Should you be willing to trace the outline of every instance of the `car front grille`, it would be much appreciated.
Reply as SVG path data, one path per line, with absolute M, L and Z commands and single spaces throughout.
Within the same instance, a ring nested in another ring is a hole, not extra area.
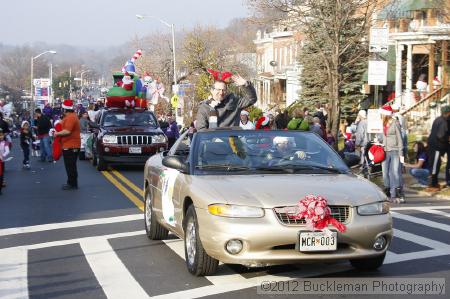
M 152 143 L 151 136 L 149 135 L 119 135 L 121 136 L 117 136 L 117 143 L 120 145 L 147 145 Z
M 276 207 L 272 209 L 280 222 L 285 225 L 302 225 L 306 224 L 305 218 L 297 219 L 293 219 L 292 216 L 296 214 L 296 206 L 287 206 L 285 207 Z M 331 216 L 337 220 L 342 223 L 346 223 L 349 219 L 350 213 L 350 206 L 329 206 L 331 211 Z

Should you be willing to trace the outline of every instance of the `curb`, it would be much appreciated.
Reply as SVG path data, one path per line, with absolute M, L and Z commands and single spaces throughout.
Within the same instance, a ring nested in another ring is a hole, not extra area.
M 443 195 L 438 193 L 440 192 L 428 192 L 414 189 L 408 188 L 404 188 L 405 191 L 411 192 L 424 197 L 433 197 L 438 199 L 449 200 L 450 200 L 450 195 Z

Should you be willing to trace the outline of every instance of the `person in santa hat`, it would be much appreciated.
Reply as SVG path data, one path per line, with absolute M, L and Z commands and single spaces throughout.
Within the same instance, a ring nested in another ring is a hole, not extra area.
M 399 122 L 393 117 L 393 109 L 389 104 L 382 107 L 381 111 L 383 127 L 382 141 L 385 152 L 385 158 L 382 164 L 383 181 L 386 195 L 389 196 L 391 202 L 396 203 L 404 202 L 404 198 L 402 192 L 402 185 L 401 187 L 402 180 L 400 177 L 402 174 L 400 170 L 404 162 L 403 149 L 403 143 L 400 126 Z
M 63 150 L 63 155 L 64 163 L 68 179 L 67 178 L 67 183 L 62 186 L 62 190 L 69 190 L 78 189 L 77 157 L 78 157 L 81 145 L 80 130 L 80 123 L 73 107 L 73 101 L 69 99 L 63 101 L 62 105 L 64 116 L 61 122 L 62 130 L 54 134 L 55 137 L 60 136 Z
M 255 125 L 249 120 L 249 112 L 245 110 L 242 110 L 240 116 L 240 123 L 239 125 L 242 129 L 247 130 L 253 130 L 255 129 Z
M 214 81 L 210 89 L 210 95 L 208 99 L 200 103 L 197 113 L 196 120 L 197 131 L 201 131 L 214 126 L 221 127 L 228 127 L 239 126 L 240 120 L 240 114 L 242 110 L 256 103 L 257 99 L 256 91 L 251 83 L 239 75 L 234 75 L 229 72 L 220 72 L 212 70 L 208 70 L 213 77 Z M 234 82 L 237 86 L 242 87 L 244 95 L 243 97 L 235 95 L 234 93 L 228 93 L 227 89 L 227 85 L 230 81 Z

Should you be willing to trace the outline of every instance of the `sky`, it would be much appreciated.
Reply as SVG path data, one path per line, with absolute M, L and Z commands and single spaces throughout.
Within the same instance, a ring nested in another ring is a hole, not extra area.
M 65 44 L 93 48 L 107 47 L 122 44 L 136 36 L 141 37 L 154 32 L 163 32 L 170 29 L 155 19 L 150 18 L 139 21 L 135 16 L 136 14 L 156 16 L 170 24 L 174 23 L 175 31 L 192 28 L 198 25 L 214 25 L 221 28 L 225 27 L 234 18 L 248 16 L 245 0 L 228 0 L 224 1 L 214 0 L 133 0 L 129 1 L 107 0 L 0 0 L 2 14 L 0 18 L 0 43 L 11 45 L 23 45 L 28 43 L 43 42 L 50 44 Z

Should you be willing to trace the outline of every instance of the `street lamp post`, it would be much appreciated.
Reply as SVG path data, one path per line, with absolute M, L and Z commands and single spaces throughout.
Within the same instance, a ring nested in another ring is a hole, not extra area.
M 151 18 L 155 19 L 159 21 L 163 24 L 170 28 L 171 28 L 172 40 L 173 52 L 172 50 L 173 56 L 173 66 L 174 70 L 173 71 L 173 75 L 174 85 L 178 84 L 177 83 L 176 68 L 176 54 L 175 39 L 174 24 L 170 24 L 167 22 L 155 16 L 147 15 L 139 15 L 137 14 L 136 16 L 138 19 Z
M 80 91 L 81 97 L 83 94 L 83 74 L 92 71 L 90 70 L 84 70 L 86 71 L 81 71 L 80 79 L 81 83 L 81 87 Z
M 33 115 L 34 113 L 35 106 L 34 104 L 33 89 L 34 91 L 33 84 L 33 76 L 34 60 L 47 53 L 56 54 L 57 52 L 53 50 L 47 50 L 33 57 L 31 57 L 31 71 L 30 86 L 31 104 L 31 113 L 29 114 Z

